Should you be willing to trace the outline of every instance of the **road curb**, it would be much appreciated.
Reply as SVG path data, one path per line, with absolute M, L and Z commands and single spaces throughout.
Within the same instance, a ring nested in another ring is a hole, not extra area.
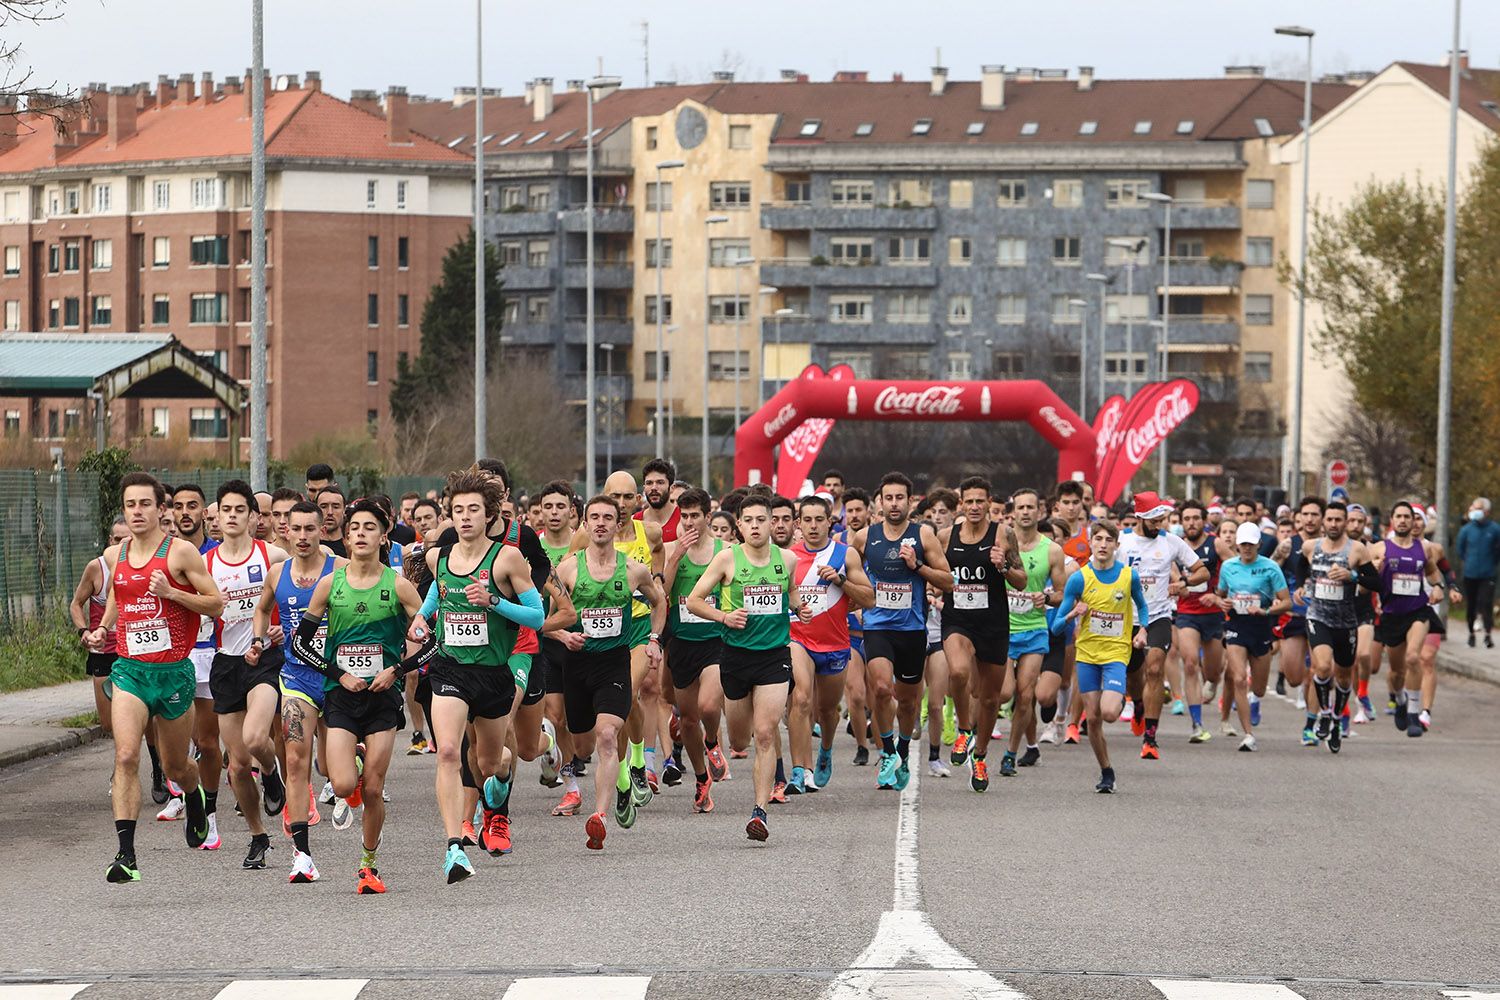
M 7 751 L 0 752 L 0 769 L 86 745 L 105 736 L 102 727 L 94 726 L 89 728 L 79 729 L 61 729 L 56 736 Z
M 1500 669 L 1484 667 L 1471 664 L 1455 657 L 1447 657 L 1440 655 L 1437 666 L 1439 670 L 1494 685 L 1500 686 Z

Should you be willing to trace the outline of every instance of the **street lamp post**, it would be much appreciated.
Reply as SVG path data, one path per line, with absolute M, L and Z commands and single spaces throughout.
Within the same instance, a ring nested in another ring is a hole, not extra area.
M 765 401 L 764 394 L 764 316 L 760 316 L 757 325 L 757 377 L 758 381 L 756 407 L 763 405 Z M 779 290 L 776 286 L 762 285 L 758 291 L 758 295 L 775 295 Z
M 1108 275 L 1096 272 L 1085 274 L 1086 279 L 1097 283 L 1099 290 L 1099 355 L 1097 405 L 1102 407 L 1105 397 L 1104 357 L 1106 348 L 1106 330 L 1105 326 L 1106 290 L 1112 279 Z M 1086 384 L 1088 372 L 1087 361 L 1087 337 L 1086 330 L 1083 338 L 1083 351 L 1081 359 L 1081 380 Z M 1084 409 L 1079 413 L 1082 418 L 1087 419 L 1086 395 L 1084 401 Z
M 1163 292 L 1160 327 L 1161 335 L 1157 355 L 1157 369 L 1160 380 L 1166 381 L 1169 374 L 1170 350 L 1170 305 L 1172 288 L 1170 278 L 1170 263 L 1172 255 L 1171 228 L 1171 211 L 1174 199 L 1168 194 L 1157 192 L 1147 192 L 1139 196 L 1145 200 L 1162 204 L 1164 209 Z M 1159 446 L 1158 495 L 1166 495 L 1169 466 L 1167 441 L 1165 436 Z
M 711 312 L 710 290 L 709 285 L 711 261 L 711 247 L 706 243 L 705 248 L 704 281 L 704 313 L 702 355 L 702 398 L 700 446 L 701 484 L 704 489 L 709 489 L 709 415 L 710 403 L 709 380 L 709 343 Z M 710 215 L 705 220 L 705 233 L 710 226 L 729 222 L 728 215 Z M 733 304 L 736 311 L 734 319 L 738 324 L 738 293 Z
M 1133 394 L 1135 376 L 1134 359 L 1134 336 L 1133 279 L 1137 256 L 1147 241 L 1120 238 L 1108 240 L 1109 245 L 1130 251 L 1125 266 L 1127 277 L 1127 295 L 1124 316 L 1126 328 L 1126 349 L 1125 356 L 1126 368 L 1125 395 L 1128 400 Z
M 254 489 L 263 490 L 267 487 L 268 467 L 268 402 L 267 377 L 265 204 L 266 200 L 265 159 L 265 73 L 263 63 L 263 3 L 256 0 L 252 6 L 252 48 L 253 52 L 252 107 L 251 284 L 251 481 Z M 236 461 L 240 457 L 237 439 L 232 448 Z
M 742 329 L 744 317 L 740 317 L 741 321 L 734 326 L 734 369 L 735 373 L 734 406 L 734 432 L 738 429 L 742 417 L 741 388 L 742 376 L 739 359 L 741 351 Z M 732 263 L 734 282 L 734 294 L 736 303 L 740 298 L 740 269 L 757 263 L 753 257 L 738 257 Z M 758 308 L 751 307 L 751 315 L 758 313 Z
M 1080 318 L 1079 416 L 1084 417 L 1086 405 L 1086 369 L 1084 363 L 1087 353 L 1088 326 L 1086 312 L 1081 312 Z M 1086 310 L 1088 304 L 1087 300 L 1080 298 L 1069 298 L 1069 304 L 1081 310 Z
M 475 255 L 474 264 L 475 290 L 474 365 L 474 455 L 476 461 L 485 456 L 487 449 L 487 349 L 485 305 L 486 244 L 484 232 L 484 166 L 483 133 L 484 111 L 482 76 L 482 0 L 475 0 L 476 29 L 475 123 L 474 146 L 474 233 Z
M 655 185 L 656 197 L 655 209 L 656 217 L 656 299 L 657 331 L 655 361 L 655 383 L 656 391 L 654 421 L 656 432 L 656 453 L 659 458 L 665 454 L 665 425 L 663 421 L 663 357 L 665 346 L 665 319 L 663 283 L 663 192 L 662 171 L 685 167 L 684 161 L 678 160 L 659 161 L 655 166 L 656 181 Z
M 1454 0 L 1453 46 L 1450 55 L 1449 105 L 1449 129 L 1444 231 L 1444 248 L 1440 316 L 1440 356 L 1435 497 L 1437 512 L 1437 538 L 1443 544 L 1450 543 L 1446 532 L 1449 510 L 1453 316 L 1454 312 L 1456 239 L 1457 128 L 1459 104 L 1461 0 Z
M 1280 26 L 1275 29 L 1275 34 L 1306 39 L 1307 57 L 1302 128 L 1302 175 L 1297 322 L 1293 366 L 1292 410 L 1290 452 L 1285 484 L 1292 496 L 1300 493 L 1302 467 L 1301 456 L 1306 298 L 1308 251 L 1311 103 L 1313 64 L 1312 57 L 1314 30 L 1299 26 Z
M 788 307 L 776 309 L 773 315 L 775 327 L 775 342 L 778 352 L 778 376 L 781 369 L 782 360 L 781 355 L 781 323 L 782 317 L 794 314 L 794 310 Z M 765 403 L 764 346 L 762 343 L 761 352 L 761 404 Z
M 594 401 L 597 397 L 595 382 L 596 374 L 594 203 L 594 143 L 593 108 L 597 90 L 618 85 L 618 78 L 596 77 L 587 83 L 586 116 L 586 191 L 585 195 L 586 281 L 586 454 L 585 493 L 589 496 L 595 496 L 597 456 L 597 428 Z M 606 350 L 613 350 L 613 345 L 604 345 Z
M 606 356 L 606 387 L 608 394 L 607 399 L 606 422 L 606 468 L 613 469 L 613 415 L 615 402 L 612 361 L 615 344 L 607 343 L 600 346 Z M 596 407 L 596 398 L 591 395 L 588 401 L 588 407 L 591 414 Z

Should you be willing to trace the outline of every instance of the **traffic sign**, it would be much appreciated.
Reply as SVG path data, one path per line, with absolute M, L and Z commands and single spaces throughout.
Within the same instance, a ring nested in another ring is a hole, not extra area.
M 1331 486 L 1346 486 L 1350 479 L 1350 469 L 1348 463 L 1340 459 L 1336 459 L 1328 463 L 1327 470 L 1328 479 Z
M 1173 463 L 1171 467 L 1172 474 L 1180 476 L 1215 477 L 1223 475 L 1223 466 L 1219 464 Z
M 1334 486 L 1330 492 L 1330 499 L 1347 503 L 1349 499 L 1349 494 L 1347 488 L 1340 486 Z

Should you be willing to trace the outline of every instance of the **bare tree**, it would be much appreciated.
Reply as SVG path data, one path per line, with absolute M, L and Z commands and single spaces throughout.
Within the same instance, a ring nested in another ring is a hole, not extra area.
M 74 89 L 59 90 L 57 80 L 44 85 L 38 81 L 32 67 L 22 65 L 22 44 L 5 40 L 15 37 L 17 26 L 26 24 L 39 25 L 62 18 L 66 0 L 0 0 L 0 118 L 8 118 L 18 122 L 22 113 L 42 116 L 51 120 L 56 128 L 60 128 L 78 115 L 82 105 L 81 95 Z M 20 105 L 23 98 L 26 105 L 24 112 Z
M 1360 492 L 1373 493 L 1386 501 L 1417 492 L 1426 478 L 1409 426 L 1394 416 L 1369 409 L 1356 403 L 1348 409 L 1333 430 L 1323 457 L 1325 463 L 1336 458 L 1350 462 L 1353 481 L 1366 488 Z

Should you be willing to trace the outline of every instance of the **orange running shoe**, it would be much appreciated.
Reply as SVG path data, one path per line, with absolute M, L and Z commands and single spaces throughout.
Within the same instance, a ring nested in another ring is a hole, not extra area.
M 357 894 L 382 894 L 386 892 L 386 886 L 380 878 L 377 869 L 367 867 L 359 869 L 357 884 Z
M 1077 724 L 1071 723 L 1067 725 L 1065 735 L 1065 743 L 1077 745 L 1080 741 L 1080 730 Z
M 1143 741 L 1140 754 L 1141 759 L 1147 759 L 1158 760 L 1160 755 L 1158 745 L 1149 741 Z
M 471 820 L 465 820 L 462 825 L 462 844 L 464 847 L 477 845 L 479 841 Z
M 498 857 L 510 853 L 512 849 L 509 817 L 492 810 L 486 810 L 480 838 L 481 846 L 492 856 Z
M 1144 736 L 1145 730 L 1145 719 L 1138 715 L 1131 719 L 1130 726 L 1132 734 L 1136 736 Z
M 971 737 L 963 731 L 959 731 L 953 742 L 950 754 L 950 763 L 955 766 L 961 766 L 967 762 L 970 746 Z
M 727 781 L 730 777 L 728 765 L 721 746 L 716 746 L 706 751 L 706 760 L 708 772 L 712 781 L 717 782 Z
M 310 785 L 309 788 L 309 799 L 308 822 L 310 827 L 318 824 L 322 821 L 318 808 L 316 793 Z
M 712 780 L 711 776 L 708 781 L 696 784 L 694 802 L 694 813 L 709 813 L 713 811 L 714 805 L 710 792 Z
M 748 748 L 743 750 L 731 747 L 730 756 L 733 759 L 747 759 L 749 756 Z
M 988 787 L 989 783 L 987 761 L 980 758 L 971 758 L 971 786 L 975 792 L 983 793 Z
M 595 813 L 588 818 L 585 828 L 587 835 L 586 847 L 591 850 L 603 850 L 607 830 L 604 813 Z
M 776 782 L 770 797 L 770 802 L 784 804 L 788 801 L 785 791 L 786 786 L 785 782 Z
M 567 791 L 557 805 L 552 808 L 552 816 L 575 816 L 581 808 L 581 794 L 577 791 Z

